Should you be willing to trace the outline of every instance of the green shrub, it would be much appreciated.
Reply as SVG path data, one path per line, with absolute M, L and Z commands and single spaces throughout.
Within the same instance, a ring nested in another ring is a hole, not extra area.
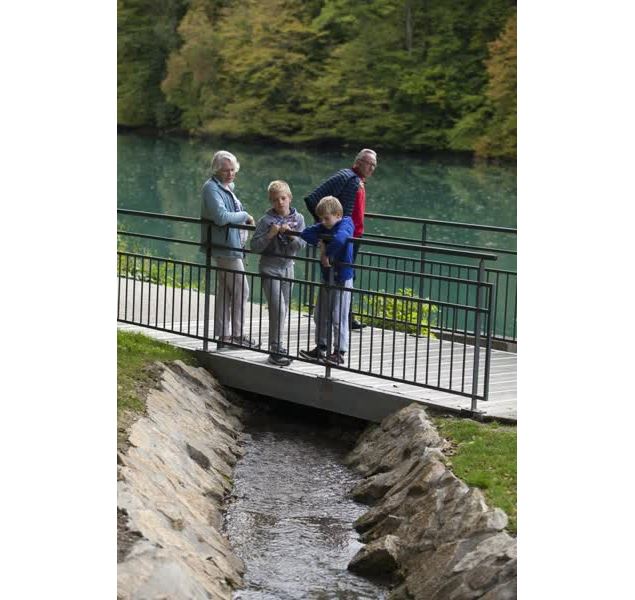
M 428 328 L 435 325 L 438 308 L 427 299 L 420 299 L 411 288 L 400 288 L 395 295 L 383 295 L 384 289 L 368 298 L 361 310 L 361 318 L 362 322 L 372 326 L 424 336 L 435 337 Z

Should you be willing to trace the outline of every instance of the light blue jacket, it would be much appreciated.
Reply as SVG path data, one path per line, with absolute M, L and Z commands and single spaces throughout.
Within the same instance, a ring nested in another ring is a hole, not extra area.
M 205 182 L 202 189 L 202 198 L 201 217 L 211 221 L 212 244 L 211 255 L 217 257 L 243 258 L 243 255 L 239 229 L 228 227 L 229 224 L 244 224 L 248 216 L 246 211 L 236 211 L 233 198 L 230 192 L 223 188 L 217 178 L 213 177 Z M 201 231 L 201 251 L 205 252 L 205 245 L 207 237 L 207 224 L 202 224 Z

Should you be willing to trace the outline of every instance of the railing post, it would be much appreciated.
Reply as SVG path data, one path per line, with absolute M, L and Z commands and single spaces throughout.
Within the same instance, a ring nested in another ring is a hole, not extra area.
M 478 270 L 477 287 L 476 308 L 474 340 L 475 345 L 474 350 L 473 379 L 472 385 L 471 412 L 477 412 L 478 381 L 480 358 L 481 328 L 481 307 L 483 303 L 482 293 L 484 289 L 482 285 L 484 280 L 484 260 L 480 258 Z
M 418 296 L 423 299 L 424 287 L 425 256 L 426 254 L 422 246 L 420 254 L 420 276 Z M 421 245 L 425 246 L 427 239 L 427 224 L 423 222 L 422 226 Z
M 211 227 L 211 223 L 207 224 L 206 237 L 206 244 L 205 248 L 206 252 L 205 265 L 205 290 L 204 313 L 203 351 L 208 352 L 209 330 L 210 308 L 211 267 L 211 246 L 212 240 Z
M 309 317 L 312 315 L 315 307 L 314 302 L 315 287 L 313 284 L 315 283 L 316 267 L 315 262 L 311 261 L 309 265 L 309 279 L 311 283 L 308 287 L 309 289 L 308 299 L 308 303 Z M 317 254 L 317 248 L 314 246 L 307 246 L 307 253 L 309 257 L 315 259 Z
M 327 289 L 327 303 L 328 311 L 325 316 L 328 324 L 327 333 L 327 358 L 331 348 L 332 343 L 333 317 L 332 313 L 333 311 L 333 296 L 332 292 L 335 283 L 334 270 L 334 266 L 331 266 L 329 270 L 329 279 Z M 328 361 L 326 363 L 326 371 L 325 376 L 328 380 L 331 376 L 331 367 Z
M 488 401 L 491 358 L 493 325 L 492 320 L 492 298 L 496 298 L 496 288 L 493 283 L 490 289 L 490 296 L 487 305 L 488 308 L 487 313 L 487 329 L 486 354 L 485 361 L 484 384 L 484 401 Z

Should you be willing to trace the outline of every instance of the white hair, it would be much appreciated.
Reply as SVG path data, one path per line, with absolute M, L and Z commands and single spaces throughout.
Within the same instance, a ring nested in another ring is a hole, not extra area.
M 374 150 L 366 148 L 364 148 L 356 155 L 354 163 L 355 162 L 357 162 L 363 158 L 364 158 L 364 156 L 368 155 L 372 156 L 375 160 L 376 162 L 377 158 L 377 154 Z
M 225 160 L 229 160 L 235 168 L 236 173 L 240 170 L 240 165 L 237 159 L 233 154 L 229 152 L 224 150 L 220 150 L 215 153 L 212 158 L 211 165 L 211 170 L 213 175 L 216 176 L 221 169 Z

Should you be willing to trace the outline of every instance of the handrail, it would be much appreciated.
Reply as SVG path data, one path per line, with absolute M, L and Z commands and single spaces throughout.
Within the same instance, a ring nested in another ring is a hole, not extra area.
M 453 227 L 458 227 L 488 231 L 492 231 L 509 234 L 517 234 L 517 229 L 498 226 L 473 224 L 459 222 L 435 220 L 413 217 L 408 217 L 366 212 L 364 218 L 375 218 L 384 220 L 409 222 L 414 223 Z
M 154 218 L 191 223 L 202 223 L 200 218 L 173 215 L 169 215 L 162 213 L 156 213 L 129 209 L 117 208 L 117 213 L 134 216 L 141 216 L 150 218 Z
M 368 233 L 363 233 L 366 239 L 370 238 L 387 239 L 406 242 L 421 242 L 418 239 L 395 236 L 388 236 L 384 234 Z M 468 246 L 473 250 L 481 250 L 490 252 L 494 252 L 516 256 L 518 251 L 508 249 L 477 246 Z M 460 244 L 449 242 L 445 242 L 438 240 L 431 240 L 429 239 L 425 242 L 441 246 L 459 248 L 465 247 Z
M 425 244 L 409 244 L 351 237 L 348 240 L 355 243 L 379 247 L 386 247 L 417 252 L 422 251 L 453 256 L 460 256 L 470 258 L 486 260 L 496 260 L 499 258 L 494 254 L 451 249 L 432 246 Z M 202 225 L 212 223 L 207 219 L 169 215 L 163 215 L 160 213 L 153 213 L 142 211 L 136 211 L 128 209 L 117 209 L 117 213 L 135 216 L 141 216 L 151 218 L 163 218 L 170 220 Z M 252 231 L 256 228 L 252 225 L 239 225 L 229 224 L 228 227 L 244 230 Z M 299 235 L 295 232 L 288 232 L 292 235 Z
M 426 224 L 442 226 L 457 227 L 480 230 L 491 231 L 502 233 L 513 234 L 517 234 L 517 229 L 497 226 L 473 224 L 458 222 L 427 219 L 412 217 L 389 215 L 368 212 L 364 214 L 366 218 L 374 218 L 393 221 L 401 221 L 420 224 Z M 156 213 L 131 209 L 118 208 L 117 212 L 122 214 L 152 218 L 160 218 L 193 223 L 200 222 L 200 218 L 174 215 L 167 215 L 163 213 Z
M 474 280 L 462 278 L 458 276 L 448 276 L 431 273 L 419 274 L 429 280 L 449 282 L 460 284 L 474 284 Z M 341 262 L 344 265 L 354 266 L 355 269 L 361 270 L 371 270 L 376 273 L 397 274 L 402 274 L 403 271 L 391 268 Z M 205 263 L 198 263 L 190 261 L 179 260 L 169 257 L 160 257 L 154 256 L 153 259 L 164 260 L 197 267 L 205 267 Z M 320 265 L 320 260 L 316 258 L 298 256 L 294 256 L 294 260 L 303 262 L 310 264 Z M 149 258 L 149 256 L 130 251 L 119 250 L 119 253 L 139 258 Z M 251 250 L 232 247 L 228 249 L 240 250 L 251 255 L 259 256 L 259 254 Z M 493 288 L 492 284 L 484 281 L 481 285 L 485 288 Z M 182 243 L 199 245 L 199 243 L 189 242 L 181 240 L 168 240 L 171 241 L 177 241 Z M 228 247 L 215 244 L 211 244 L 211 248 L 220 248 L 227 249 Z M 143 234 L 132 234 L 140 237 L 157 239 Z M 285 257 L 281 255 L 274 254 L 273 256 Z M 476 265 L 473 269 L 479 269 Z M 356 288 L 352 288 L 358 291 L 360 291 Z M 230 271 L 230 269 L 224 269 Z
M 205 268 L 205 264 L 189 261 L 179 260 L 168 257 L 163 257 L 149 256 L 133 252 L 123 251 L 118 251 L 118 254 L 144 260 L 164 261 L 186 266 L 201 268 Z M 390 299 L 405 300 L 413 300 L 413 298 L 399 294 L 393 293 L 383 290 L 370 291 L 357 287 L 351 287 L 350 292 L 374 293 Z M 433 304 L 440 306 L 463 309 L 468 308 L 475 311 L 486 311 L 483 307 L 467 304 L 459 304 L 439 299 L 434 299 Z M 297 277 L 291 279 L 281 276 L 276 276 L 276 280 L 300 284 L 312 285 L 316 287 L 328 287 L 327 283 L 314 281 Z M 431 278 L 465 284 L 474 286 L 477 285 L 477 281 L 441 276 L 430 276 Z M 242 276 L 245 272 L 223 267 L 217 270 Z M 485 281 L 478 283 L 479 287 L 485 290 L 492 291 L 494 286 L 488 282 Z M 426 302 L 426 299 L 416 299 L 420 301 Z M 382 272 L 391 271 L 382 269 Z
M 395 274 L 400 277 L 406 272 L 411 274 L 419 284 L 418 295 L 425 293 L 423 280 L 432 281 L 435 274 L 451 276 L 453 270 L 459 275 L 458 267 L 468 269 L 469 276 L 476 276 L 479 268 L 476 263 L 495 260 L 511 255 L 515 256 L 517 252 L 498 248 L 486 249 L 482 246 L 471 246 L 467 241 L 463 246 L 449 242 L 433 240 L 426 235 L 426 228 L 436 225 L 513 234 L 515 229 L 491 226 L 484 226 L 454 222 L 366 213 L 372 217 L 389 221 L 417 224 L 421 227 L 421 240 L 414 234 L 411 238 L 378 234 L 369 231 L 362 239 L 351 237 L 352 243 L 361 245 L 356 268 L 360 272 L 376 271 L 380 276 Z M 493 299 L 494 341 L 516 343 L 517 294 L 517 272 L 509 268 L 501 269 L 494 266 L 498 263 L 489 263 L 482 276 L 496 284 L 496 291 Z M 161 213 L 123 208 L 117 208 L 118 215 L 171 222 L 180 222 L 187 225 L 204 226 L 212 222 L 205 219 L 182 215 L 168 215 Z M 116 232 L 122 236 L 128 236 L 169 243 L 183 244 L 190 248 L 203 246 L 197 232 L 195 238 L 189 233 L 179 236 L 171 232 L 172 237 L 130 231 L 130 227 L 124 225 Z M 389 267 L 391 259 L 405 261 L 400 271 L 395 263 L 395 270 L 381 268 Z M 253 232 L 254 225 L 237 225 L 232 227 Z M 320 272 L 309 265 L 318 263 L 309 260 L 306 267 L 312 269 L 312 279 Z M 312 309 L 311 294 L 306 294 L 303 301 Z M 466 260 L 454 260 L 461 257 Z

